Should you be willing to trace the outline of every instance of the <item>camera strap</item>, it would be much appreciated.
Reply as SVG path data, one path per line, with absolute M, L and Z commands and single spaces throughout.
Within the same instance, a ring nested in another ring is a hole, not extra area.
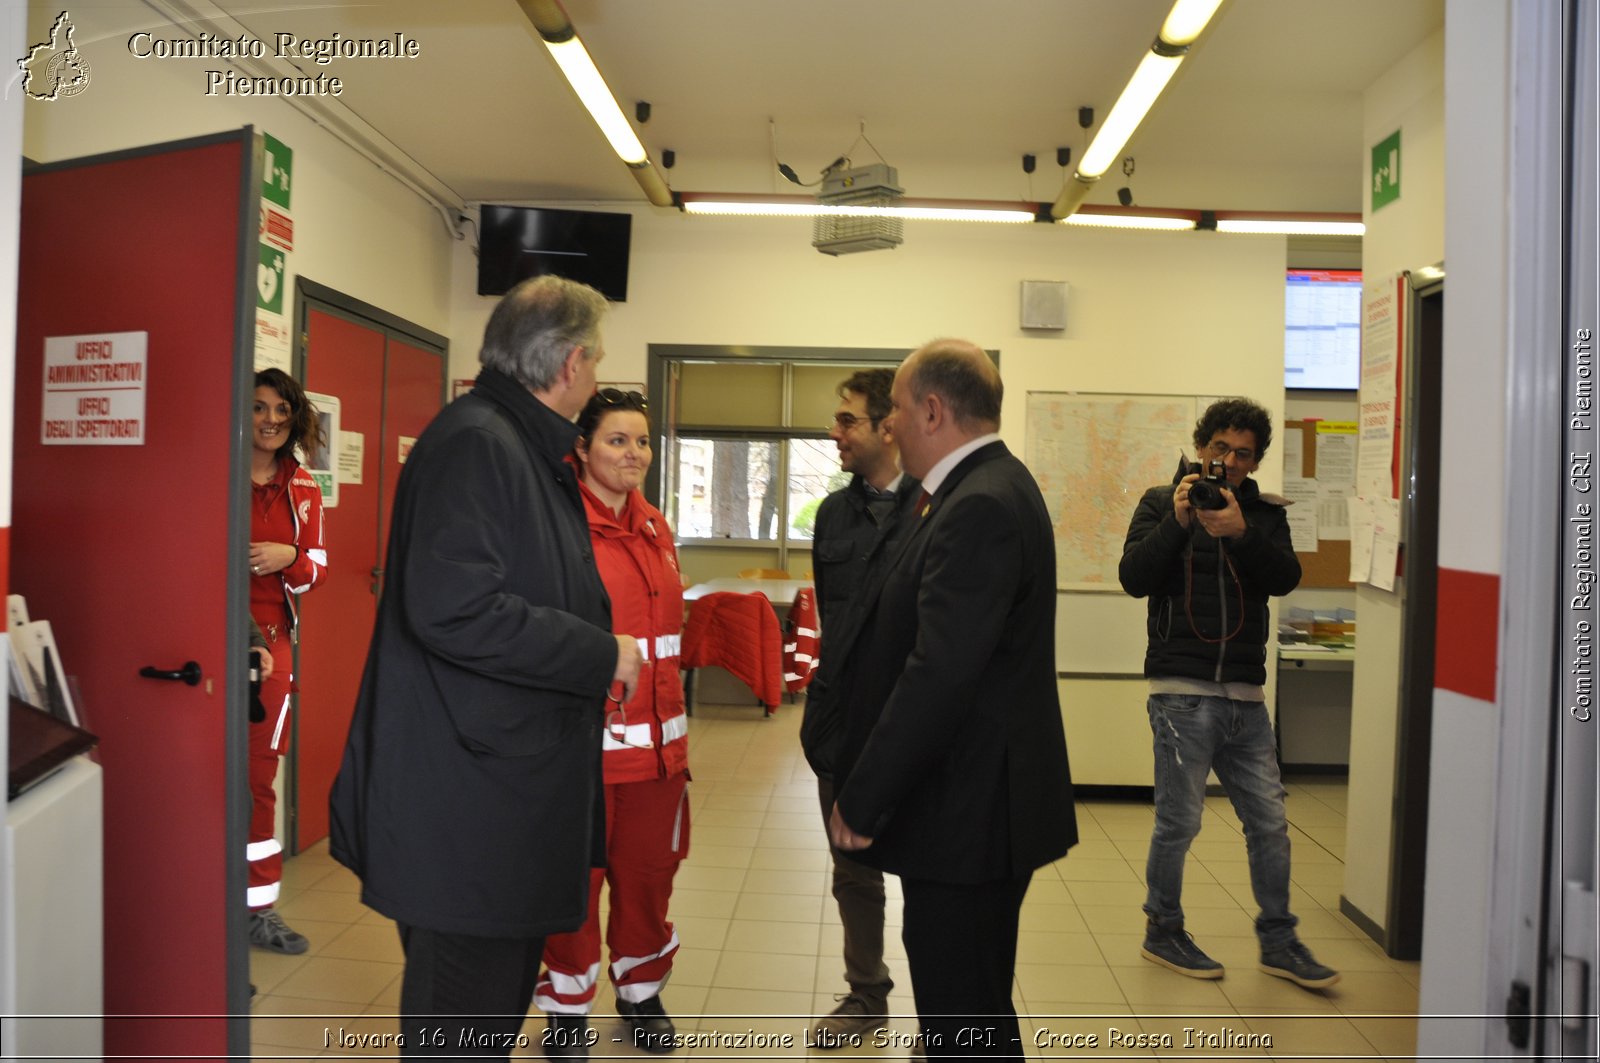
M 1197 639 L 1208 644 L 1228 643 L 1242 631 L 1245 613 L 1242 583 L 1235 567 L 1226 550 L 1225 543 L 1218 539 L 1217 546 L 1219 557 L 1232 577 L 1236 589 L 1238 602 L 1238 618 L 1233 630 L 1220 638 L 1208 638 L 1199 631 L 1192 610 L 1192 602 L 1194 571 L 1194 548 L 1192 538 L 1186 549 L 1185 568 L 1185 612 L 1191 631 Z

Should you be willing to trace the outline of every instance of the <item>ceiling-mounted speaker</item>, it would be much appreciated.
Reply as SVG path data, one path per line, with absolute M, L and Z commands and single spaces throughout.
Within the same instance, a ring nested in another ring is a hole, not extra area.
M 1022 328 L 1064 330 L 1067 324 L 1067 302 L 1068 282 L 1025 280 L 1021 282 L 1021 306 L 1020 323 Z

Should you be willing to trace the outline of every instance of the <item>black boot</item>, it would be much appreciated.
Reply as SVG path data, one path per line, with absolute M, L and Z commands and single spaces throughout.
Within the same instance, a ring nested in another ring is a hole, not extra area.
M 541 1039 L 543 1052 L 546 1057 L 552 1059 L 586 1059 L 589 1055 L 589 1047 L 595 1038 L 588 1024 L 587 1016 L 582 1014 L 550 1013 L 547 1017 L 547 1028 Z
M 632 1042 L 634 1046 L 648 1052 L 659 1054 L 673 1052 L 676 1048 L 675 1027 L 665 1011 L 660 995 L 658 994 L 636 1004 L 617 998 L 616 1005 L 619 1014 L 631 1031 Z

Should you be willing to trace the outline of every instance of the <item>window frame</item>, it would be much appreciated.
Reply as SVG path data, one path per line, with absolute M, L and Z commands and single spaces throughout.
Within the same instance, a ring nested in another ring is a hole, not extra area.
M 793 368 L 798 365 L 839 363 L 842 379 L 861 366 L 897 367 L 909 354 L 909 350 L 897 348 L 808 347 L 681 344 L 648 344 L 647 389 L 651 411 L 661 411 L 654 430 L 662 460 L 653 463 L 646 477 L 645 494 L 667 513 L 667 468 L 679 437 L 778 443 L 778 479 L 785 487 L 778 498 L 779 533 L 774 540 L 705 538 L 679 538 L 680 547 L 710 546 L 777 550 L 780 567 L 787 567 L 789 551 L 809 549 L 809 542 L 792 539 L 789 533 L 791 515 L 788 510 L 789 442 L 796 439 L 828 439 L 824 426 L 774 425 L 709 425 L 677 422 L 676 367 L 685 363 L 772 364 L 782 365 L 781 419 L 788 422 L 793 416 Z

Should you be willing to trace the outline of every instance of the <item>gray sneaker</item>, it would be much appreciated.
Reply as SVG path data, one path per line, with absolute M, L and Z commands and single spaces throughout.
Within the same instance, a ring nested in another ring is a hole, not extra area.
M 309 946 L 308 939 L 288 926 L 274 908 L 265 908 L 250 912 L 249 925 L 249 942 L 255 947 L 286 954 L 296 955 L 306 952 Z
M 887 1026 L 886 1004 L 875 1005 L 861 995 L 852 993 L 835 998 L 840 1002 L 833 1011 L 816 1022 L 811 1031 L 811 1047 L 824 1050 L 844 1047 L 860 1047 L 865 1035 Z
M 1262 953 L 1259 968 L 1264 973 L 1289 980 L 1305 988 L 1319 989 L 1328 987 L 1340 981 L 1340 973 L 1317 962 L 1306 946 L 1297 940 L 1284 947 Z
M 1224 966 L 1212 959 L 1195 945 L 1192 936 L 1183 929 L 1166 929 L 1149 922 L 1140 956 L 1185 976 L 1200 979 L 1221 979 L 1224 974 Z

